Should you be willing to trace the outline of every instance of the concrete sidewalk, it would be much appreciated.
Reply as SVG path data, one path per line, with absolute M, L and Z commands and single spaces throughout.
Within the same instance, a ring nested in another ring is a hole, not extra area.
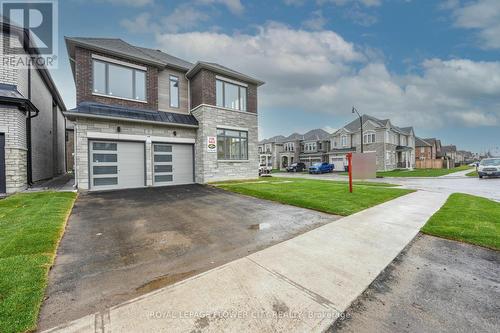
M 218 332 L 273 332 L 278 331 L 307 332 L 321 332 L 330 326 L 414 237 L 432 214 L 440 208 L 447 198 L 447 194 L 419 191 L 338 220 L 297 237 L 217 268 L 109 309 L 101 313 L 93 314 L 54 329 L 49 332 Z

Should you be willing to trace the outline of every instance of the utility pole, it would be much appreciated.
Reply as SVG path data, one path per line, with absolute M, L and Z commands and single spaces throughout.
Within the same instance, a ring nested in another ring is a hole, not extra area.
M 357 109 L 353 106 L 352 109 L 352 113 L 354 114 L 355 112 L 358 116 L 360 121 L 361 139 L 361 153 L 363 153 L 363 124 L 362 117 L 359 113 Z

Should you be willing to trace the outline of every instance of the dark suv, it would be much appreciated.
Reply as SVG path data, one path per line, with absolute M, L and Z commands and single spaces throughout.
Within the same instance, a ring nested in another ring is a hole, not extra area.
M 300 163 L 293 163 L 289 166 L 286 168 L 287 172 L 301 172 L 305 170 L 306 170 L 306 166 L 304 163 L 298 162 Z

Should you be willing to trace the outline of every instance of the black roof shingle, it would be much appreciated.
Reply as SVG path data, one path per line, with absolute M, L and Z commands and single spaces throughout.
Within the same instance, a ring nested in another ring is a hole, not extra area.
M 195 117 L 189 114 L 182 114 L 169 112 L 139 109 L 125 107 L 91 102 L 81 102 L 78 107 L 67 112 L 67 116 L 89 115 L 118 118 L 129 119 L 137 121 L 142 121 L 174 124 L 194 126 L 198 126 L 198 122 Z

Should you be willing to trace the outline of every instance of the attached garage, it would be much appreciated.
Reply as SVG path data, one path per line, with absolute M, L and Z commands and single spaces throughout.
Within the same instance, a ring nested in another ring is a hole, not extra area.
M 193 144 L 152 143 L 152 159 L 146 159 L 144 142 L 113 141 L 93 140 L 89 142 L 90 180 L 89 189 L 94 190 L 104 190 L 146 187 L 146 160 L 152 161 L 152 177 L 154 186 L 162 186 L 188 184 L 194 183 L 194 169 Z

